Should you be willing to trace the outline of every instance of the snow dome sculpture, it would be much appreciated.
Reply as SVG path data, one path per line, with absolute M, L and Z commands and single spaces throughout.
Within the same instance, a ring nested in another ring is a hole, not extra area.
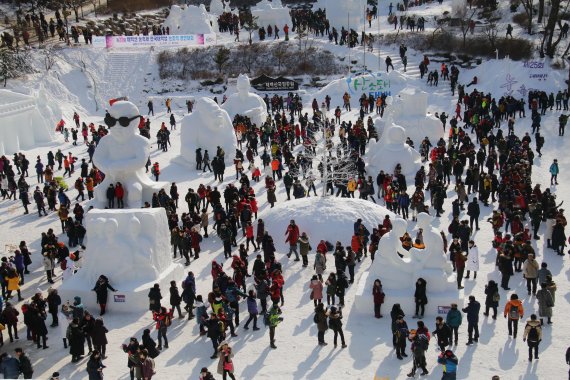
M 286 23 L 291 29 L 292 25 L 289 8 L 283 6 L 280 0 L 274 0 L 270 2 L 267 0 L 263 0 L 253 7 L 251 11 L 254 17 L 258 17 L 257 24 L 266 28 L 270 25 L 273 27 L 277 25 L 280 31 L 280 36 L 284 37 L 283 28 Z
M 148 310 L 147 292 L 155 283 L 159 283 L 164 292 L 171 280 L 179 280 L 183 274 L 183 267 L 171 261 L 167 216 L 163 208 L 139 208 L 135 209 L 92 210 L 86 214 L 87 248 L 83 253 L 83 267 L 74 275 L 67 279 L 60 288 L 61 296 L 70 299 L 77 295 L 81 296 L 84 304 L 91 309 L 96 307 L 96 297 L 90 290 L 101 274 L 107 276 L 118 292 L 109 295 L 109 306 L 113 311 L 136 312 Z M 115 300 L 114 294 L 122 295 Z
M 373 301 L 369 294 L 375 280 L 380 278 L 386 296 L 383 310 L 390 310 L 393 304 L 400 303 L 405 312 L 412 312 L 414 307 L 413 296 L 417 279 L 421 277 L 427 282 L 427 289 L 428 303 L 426 307 L 426 313 L 432 315 L 437 314 L 438 306 L 449 306 L 452 302 L 460 304 L 461 300 L 457 287 L 456 280 L 443 249 L 443 241 L 439 231 L 430 226 L 434 218 L 422 212 L 418 217 L 417 228 L 423 229 L 424 249 L 411 248 L 409 251 L 403 248 L 400 239 L 408 229 L 408 222 L 402 219 L 392 220 L 393 229 L 380 239 L 376 256 L 367 273 L 362 276 L 358 283 L 354 306 L 359 312 L 370 313 Z M 413 231 L 408 231 L 412 238 L 416 235 Z
M 215 156 L 217 147 L 218 146 L 222 147 L 227 155 L 233 155 L 237 147 L 236 137 L 231 119 L 227 112 L 211 99 L 204 97 L 197 99 L 192 113 L 184 117 L 181 123 L 181 139 L 180 162 L 194 166 L 196 165 L 195 155 L 196 148 L 201 148 L 203 153 L 207 149 L 211 159 Z
M 293 201 L 278 203 L 274 208 L 266 210 L 263 218 L 265 225 L 266 231 L 271 231 L 278 252 L 288 252 L 289 247 L 282 235 L 285 231 L 291 219 L 295 220 L 301 232 L 306 232 L 311 239 L 314 248 L 320 240 L 327 240 L 334 244 L 339 241 L 346 245 L 350 244 L 353 231 L 353 225 L 359 217 L 371 233 L 383 220 L 387 214 L 393 221 L 395 214 L 385 208 L 370 201 L 360 199 L 328 197 L 312 197 L 299 199 Z
M 223 12 L 224 14 L 224 4 L 223 0 L 211 0 L 210 7 L 210 13 L 214 15 L 221 15 Z
M 109 134 L 101 139 L 95 151 L 93 158 L 94 165 L 105 174 L 104 181 L 95 188 L 95 207 L 104 208 L 107 204 L 106 191 L 110 184 L 120 182 L 125 190 L 125 207 L 132 208 L 138 208 L 143 206 L 145 201 L 151 202 L 152 192 L 157 192 L 168 185 L 166 182 L 153 182 L 146 172 L 145 166 L 150 155 L 150 144 L 149 140 L 138 134 L 139 110 L 133 103 L 126 101 L 120 101 L 113 104 L 109 111 L 110 116 L 117 120 L 115 125 L 110 128 Z M 126 127 L 120 124 L 120 118 L 125 118 L 130 121 Z
M 236 114 L 249 117 L 252 123 L 254 123 L 258 126 L 260 126 L 267 120 L 267 107 L 265 102 L 262 97 L 250 91 L 251 87 L 249 77 L 244 74 L 240 74 L 237 80 L 237 93 L 231 95 L 222 106 L 223 109 L 227 111 L 232 121 Z
M 57 106 L 52 102 L 45 98 L 45 92 L 41 91 L 37 97 L 8 90 L 0 90 L 0 155 L 10 154 L 29 149 L 35 148 L 40 143 L 46 143 L 53 140 L 52 130 L 61 116 L 61 112 Z M 51 127 L 48 122 L 54 122 Z
M 377 172 L 383 169 L 386 173 L 393 174 L 397 164 L 401 164 L 401 173 L 405 176 L 408 181 L 413 181 L 416 173 L 422 165 L 420 154 L 414 149 L 405 143 L 406 137 L 406 131 L 402 127 L 393 124 L 383 132 L 379 141 L 370 143 L 368 159 L 368 164 Z
M 350 28 L 358 31 L 362 28 L 365 18 L 366 0 L 345 0 L 341 1 L 335 0 L 319 0 L 313 9 L 326 9 L 326 15 L 331 27 L 336 27 L 340 34 L 341 26 L 346 29 Z
M 171 6 L 169 15 L 163 24 L 164 27 L 170 27 L 170 34 L 177 34 L 181 35 L 194 34 L 212 34 L 214 31 L 210 23 L 210 17 L 207 12 L 205 7 L 203 4 L 199 6 L 189 5 L 185 7 L 181 7 L 176 5 Z
M 387 108 L 384 117 L 385 125 L 392 123 L 402 126 L 405 130 L 406 137 L 410 137 L 417 147 L 426 136 L 434 146 L 437 142 L 444 134 L 443 127 L 440 120 L 434 116 L 427 114 L 428 94 L 425 92 L 415 88 L 407 87 L 400 91 L 394 98 L 393 105 Z

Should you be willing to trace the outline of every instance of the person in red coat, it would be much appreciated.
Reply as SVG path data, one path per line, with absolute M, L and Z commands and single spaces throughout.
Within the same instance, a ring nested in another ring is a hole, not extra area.
M 378 278 L 374 282 L 372 293 L 373 294 L 374 308 L 375 318 L 382 318 L 381 312 L 381 306 L 384 302 L 385 295 L 383 291 L 381 282 Z
M 295 253 L 295 261 L 300 261 L 300 260 L 297 248 L 297 243 L 300 235 L 298 226 L 296 225 L 294 220 L 291 220 L 289 225 L 287 228 L 285 235 L 287 236 L 286 243 L 289 242 L 290 248 L 289 252 L 287 255 L 288 258 L 290 258 L 292 253 Z
M 115 188 L 115 196 L 117 200 L 117 204 L 118 208 L 124 208 L 123 197 L 124 199 L 124 188 L 123 188 L 121 183 L 119 182 L 117 182 Z
M 199 233 L 197 229 L 193 228 L 191 231 L 191 248 L 193 249 L 194 253 L 194 258 L 197 259 L 199 258 L 199 254 L 201 249 L 200 246 L 200 242 L 202 241 L 202 237 Z

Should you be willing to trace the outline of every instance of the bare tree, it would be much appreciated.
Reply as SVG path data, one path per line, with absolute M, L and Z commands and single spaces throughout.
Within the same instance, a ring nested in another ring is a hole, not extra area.
M 465 49 L 466 43 L 466 37 L 470 29 L 470 24 L 473 19 L 474 16 L 477 11 L 477 9 L 470 9 L 470 11 L 466 12 L 466 16 L 461 18 L 460 21 L 460 26 L 462 34 L 463 40 L 463 46 Z
M 251 45 L 238 45 L 239 61 L 247 73 L 251 73 L 254 65 L 259 54 L 260 50 L 260 44 L 253 44 Z
M 499 32 L 497 24 L 494 22 L 490 22 L 485 28 L 485 34 L 490 44 L 493 51 L 496 49 L 496 43 L 498 36 L 498 32 Z
M 445 20 L 439 20 L 437 16 L 433 16 L 433 18 L 427 20 L 429 25 L 433 28 L 431 35 L 429 45 L 430 43 L 430 47 L 433 46 L 434 41 L 437 33 L 440 32 L 444 32 L 444 28 L 447 24 Z
M 56 59 L 56 55 L 54 49 L 54 45 L 47 45 L 43 50 L 44 60 L 44 64 L 46 71 L 48 71 L 52 68 L 55 63 Z
M 532 22 L 533 12 L 534 0 L 520 0 L 521 5 L 522 4 L 528 19 L 527 28 L 527 32 L 528 34 L 532 34 Z
M 4 83 L 4 87 L 6 87 L 8 79 L 17 78 L 25 74 L 32 73 L 35 71 L 31 63 L 31 59 L 29 54 L 25 49 L 24 51 L 5 49 L 0 49 L 0 78 Z
M 567 1 L 564 9 L 561 13 L 561 0 L 550 0 L 551 10 L 544 29 L 543 40 L 542 38 L 540 52 L 541 57 L 547 56 L 553 58 L 556 52 L 558 46 L 562 39 L 563 36 L 562 27 L 563 29 L 561 15 L 565 15 L 569 5 Z M 554 36 L 556 32 L 556 27 L 558 24 L 558 37 L 554 41 Z

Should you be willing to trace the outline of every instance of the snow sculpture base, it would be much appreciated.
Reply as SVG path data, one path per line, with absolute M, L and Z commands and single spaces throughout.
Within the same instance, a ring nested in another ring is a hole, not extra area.
M 415 311 L 414 293 L 415 289 L 411 286 L 410 288 L 398 290 L 392 290 L 384 289 L 385 299 L 381 309 L 384 316 L 389 318 L 389 314 L 394 304 L 399 303 L 406 316 L 409 328 L 415 328 L 410 323 Z M 457 289 L 457 291 L 437 292 L 438 293 L 428 292 L 428 303 L 425 307 L 425 312 L 424 319 L 433 320 L 427 317 L 432 317 L 446 313 L 451 304 L 456 303 L 461 310 L 464 303 L 463 297 Z M 372 285 L 376 278 L 368 272 L 365 272 L 357 283 L 356 293 L 354 300 L 353 309 L 357 314 L 370 315 L 372 319 L 374 315 L 374 309 L 371 283 Z M 440 313 L 440 306 L 444 307 L 445 313 Z
M 166 212 L 161 208 L 148 209 L 92 210 L 86 214 L 85 223 L 87 231 L 87 248 L 83 255 L 83 268 L 70 278 L 64 281 L 59 290 L 63 301 L 72 300 L 76 296 L 80 296 L 86 308 L 95 313 L 98 309 L 95 292 L 91 291 L 101 273 L 106 275 L 117 292 L 109 292 L 107 307 L 110 312 L 143 312 L 148 310 L 148 292 L 155 283 L 159 283 L 167 305 L 169 284 L 171 280 L 179 281 L 184 275 L 184 266 L 172 263 Z

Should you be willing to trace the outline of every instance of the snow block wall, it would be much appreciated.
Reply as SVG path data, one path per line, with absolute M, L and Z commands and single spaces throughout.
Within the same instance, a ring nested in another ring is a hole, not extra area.
M 257 25 L 267 28 L 270 24 L 273 28 L 276 24 L 280 31 L 280 36 L 284 37 L 283 28 L 286 23 L 291 29 L 292 23 L 288 7 L 283 7 L 280 1 L 276 0 L 270 2 L 267 0 L 263 0 L 251 9 L 253 17 L 258 17 Z
M 20 151 L 37 147 L 38 144 L 52 141 L 53 137 L 51 128 L 55 128 L 55 124 L 51 127 L 42 113 L 49 110 L 48 114 L 57 113 L 58 109 L 51 110 L 51 103 L 40 103 L 36 97 L 15 92 L 8 90 L 0 90 L 0 155 L 12 154 Z
M 100 275 L 108 276 L 111 284 L 118 292 L 109 294 L 108 308 L 114 312 L 143 312 L 148 309 L 148 292 L 155 283 L 159 283 L 163 292 L 163 296 L 167 295 L 170 281 L 174 280 L 178 281 L 183 275 L 183 266 L 172 262 L 167 217 L 164 208 L 148 208 L 141 209 L 101 210 L 93 209 L 86 214 L 85 223 L 87 231 L 86 241 L 87 249 L 80 254 L 83 258 L 83 264 L 76 274 L 64 281 L 59 290 L 63 300 L 72 300 L 76 296 L 80 296 L 89 310 L 96 310 L 97 306 L 95 293 L 91 291 Z

